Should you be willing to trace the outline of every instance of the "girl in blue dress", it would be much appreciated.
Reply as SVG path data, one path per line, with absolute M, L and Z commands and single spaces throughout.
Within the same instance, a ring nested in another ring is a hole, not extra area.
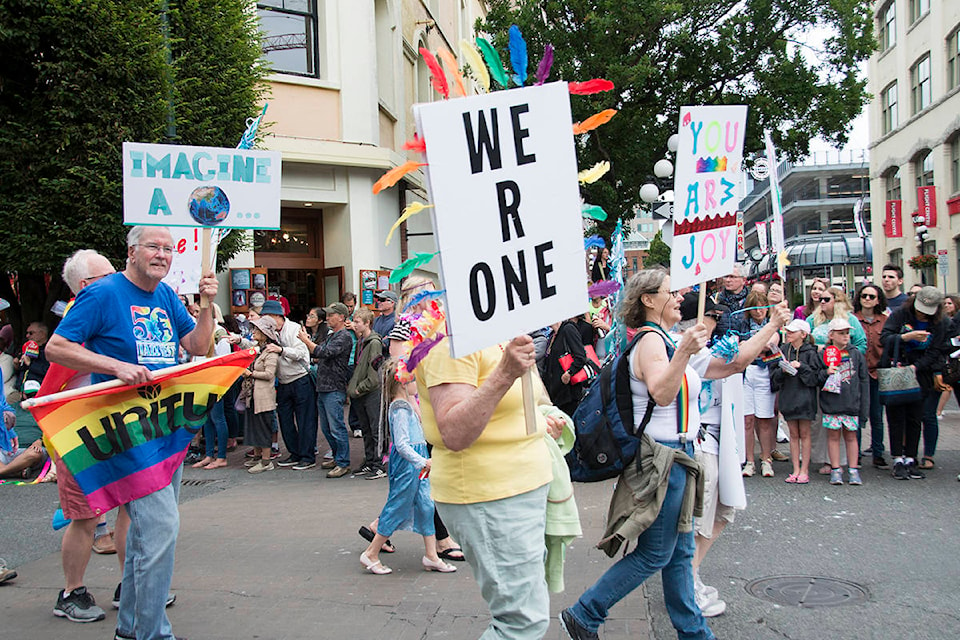
M 457 568 L 438 557 L 433 516 L 434 504 L 430 496 L 429 474 L 431 465 L 417 407 L 403 384 L 396 380 L 398 359 L 392 358 L 381 365 L 381 415 L 387 415 L 391 438 L 388 472 L 390 493 L 378 519 L 377 532 L 367 548 L 360 556 L 361 564 L 369 571 L 377 575 L 389 574 L 393 570 L 382 564 L 379 557 L 382 547 L 396 530 L 411 530 L 423 536 L 426 550 L 421 562 L 426 571 L 455 572 Z

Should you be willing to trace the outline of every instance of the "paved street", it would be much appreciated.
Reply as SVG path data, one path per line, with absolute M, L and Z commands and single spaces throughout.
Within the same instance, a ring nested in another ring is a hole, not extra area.
M 186 469 L 182 494 L 181 527 L 174 587 L 179 599 L 169 612 L 177 633 L 192 639 L 447 638 L 458 640 L 478 637 L 488 622 L 484 604 L 465 564 L 452 576 L 421 571 L 422 542 L 411 533 L 397 534 L 398 554 L 382 556 L 395 573 L 381 578 L 363 572 L 357 557 L 366 545 L 355 531 L 376 515 L 386 494 L 387 482 L 356 478 L 327 480 L 319 469 L 298 473 L 287 469 L 252 477 L 240 468 L 239 451 L 231 456 L 232 468 L 208 472 Z M 776 479 L 748 479 L 749 508 L 724 534 L 708 558 L 702 574 L 728 602 L 728 612 L 711 623 L 719 638 L 960 638 L 956 590 L 960 567 L 956 527 L 960 463 L 960 412 L 954 411 L 942 422 L 938 468 L 924 481 L 896 482 L 886 472 L 864 471 L 864 487 L 832 487 L 820 476 L 805 487 L 784 485 L 787 463 L 776 463 Z M 116 617 L 108 602 L 120 575 L 115 556 L 92 556 L 86 584 L 109 612 L 106 621 L 81 626 L 52 616 L 52 608 L 62 581 L 58 552 L 60 535 L 48 524 L 57 502 L 55 486 L 41 485 L 24 487 L 0 486 L 0 553 L 21 575 L 0 589 L 3 637 L 101 639 L 111 636 Z M 593 547 L 603 524 L 611 483 L 576 487 L 586 536 L 569 550 L 566 575 L 567 591 L 552 597 L 554 619 L 612 562 Z M 779 575 L 824 576 L 854 582 L 869 595 L 864 604 L 813 609 L 775 605 L 745 592 L 750 580 Z M 609 640 L 675 637 L 664 609 L 658 579 L 617 606 L 601 635 Z M 562 637 L 555 619 L 546 638 Z M 360 453 L 359 440 L 351 440 L 355 460 Z

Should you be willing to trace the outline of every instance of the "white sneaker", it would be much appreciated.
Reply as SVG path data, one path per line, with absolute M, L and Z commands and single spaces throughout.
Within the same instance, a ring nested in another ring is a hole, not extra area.
M 750 477 L 754 476 L 755 472 L 755 466 L 754 462 L 748 462 L 743 465 L 742 470 L 742 477 Z
M 272 461 L 265 464 L 261 461 L 255 465 L 248 469 L 248 473 L 253 474 L 258 474 L 267 471 L 275 470 L 275 466 Z
M 762 477 L 774 477 L 774 471 L 770 460 L 761 460 L 761 473 Z
M 695 600 L 697 605 L 700 609 L 703 616 L 707 618 L 719 616 L 725 612 L 726 608 L 726 603 L 718 599 L 709 599 L 699 591 L 695 591 Z
M 707 602 L 719 600 L 718 590 L 711 586 L 705 585 L 700 578 L 698 574 L 695 574 L 695 591 Z

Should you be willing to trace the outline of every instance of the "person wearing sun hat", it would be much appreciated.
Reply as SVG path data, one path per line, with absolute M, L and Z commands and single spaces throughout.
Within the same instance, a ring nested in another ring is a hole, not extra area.
M 940 376 L 944 353 L 949 349 L 947 338 L 948 324 L 943 318 L 942 305 L 943 294 L 935 287 L 927 286 L 909 297 L 886 321 L 880 336 L 884 349 L 879 367 L 888 367 L 900 364 L 914 368 L 923 395 L 920 400 L 897 406 L 887 405 L 886 409 L 891 455 L 893 459 L 893 476 L 898 480 L 925 478 L 917 463 L 922 418 L 932 405 L 934 412 L 943 385 Z M 936 445 L 938 424 L 927 421 L 924 431 L 925 458 L 932 460 Z M 899 346 L 899 362 L 893 362 L 894 351 Z

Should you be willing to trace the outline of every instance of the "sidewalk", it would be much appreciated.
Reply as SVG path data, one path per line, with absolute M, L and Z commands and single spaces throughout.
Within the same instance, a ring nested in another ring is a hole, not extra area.
M 427 573 L 421 569 L 422 539 L 407 531 L 393 537 L 399 552 L 381 557 L 395 573 L 377 577 L 362 570 L 358 557 L 367 544 L 356 532 L 377 515 L 387 494 L 387 481 L 368 481 L 360 477 L 329 480 L 319 468 L 305 472 L 282 469 L 252 477 L 239 467 L 243 455 L 238 451 L 230 456 L 231 468 L 209 472 L 185 468 L 184 482 L 214 480 L 225 489 L 181 504 L 181 525 L 173 587 L 178 601 L 168 611 L 176 633 L 192 640 L 359 638 L 417 639 L 422 638 L 476 639 L 490 620 L 469 566 L 459 562 L 456 574 Z M 58 552 L 49 554 L 16 567 L 21 577 L 0 587 L 0 613 L 5 637 L 89 640 L 111 637 L 117 617 L 109 602 L 120 575 L 116 556 L 93 556 L 85 578 L 88 587 L 108 614 L 105 621 L 78 625 L 51 615 L 63 579 Z M 565 593 L 552 595 L 550 638 L 561 637 L 556 614 L 574 601 L 613 561 L 593 547 L 601 533 L 612 482 L 577 486 L 577 497 L 585 534 L 568 552 Z M 651 629 L 646 601 L 639 589 L 613 610 L 603 636 L 609 640 L 650 637 Z M 362 453 L 357 441 L 351 440 L 356 458 Z

